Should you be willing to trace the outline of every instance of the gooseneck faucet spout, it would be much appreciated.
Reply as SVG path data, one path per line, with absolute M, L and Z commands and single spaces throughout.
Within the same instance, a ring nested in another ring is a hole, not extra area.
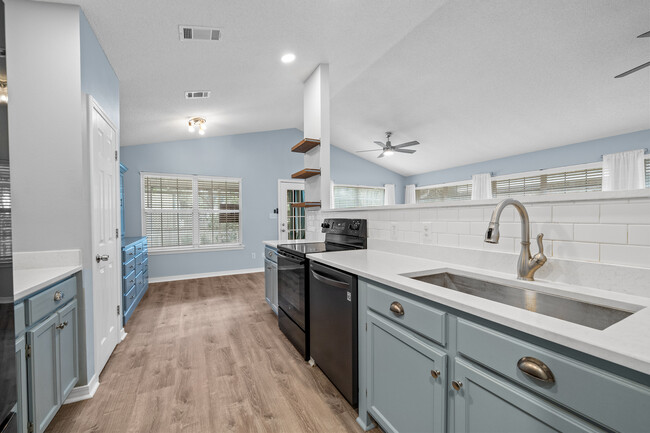
M 503 209 L 509 205 L 515 206 L 521 218 L 521 249 L 517 267 L 519 279 L 533 281 L 535 272 L 544 265 L 547 259 L 543 252 L 543 233 L 537 234 L 538 253 L 531 257 L 530 248 L 530 228 L 529 217 L 526 209 L 522 203 L 516 200 L 508 198 L 500 202 L 494 210 L 487 230 L 485 234 L 485 242 L 489 243 L 498 244 L 500 235 L 499 230 L 499 222 Z

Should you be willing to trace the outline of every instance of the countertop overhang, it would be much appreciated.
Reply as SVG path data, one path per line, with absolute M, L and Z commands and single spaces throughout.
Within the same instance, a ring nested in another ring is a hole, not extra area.
M 545 281 L 525 282 L 516 279 L 514 267 L 513 274 L 508 274 L 375 250 L 346 251 L 309 254 L 310 259 L 403 291 L 540 338 L 646 374 L 650 375 L 650 308 L 650 298 L 636 296 L 585 287 Z M 403 275 L 427 271 L 432 273 L 446 270 L 453 270 L 511 281 L 518 286 L 610 306 L 636 306 L 637 312 L 603 330 L 598 330 L 533 312 L 415 280 Z
M 82 265 L 76 265 L 72 266 L 66 266 L 43 268 L 22 269 L 14 270 L 13 278 L 14 284 L 14 301 L 18 301 L 76 273 L 82 270 Z

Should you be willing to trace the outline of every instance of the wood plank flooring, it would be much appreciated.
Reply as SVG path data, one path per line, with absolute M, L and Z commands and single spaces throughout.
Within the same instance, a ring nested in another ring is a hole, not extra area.
M 276 317 L 264 300 L 264 275 L 260 273 L 152 284 L 126 327 L 127 337 L 116 349 L 100 377 L 100 386 L 93 399 L 63 406 L 47 429 L 47 433 L 118 432 L 362 432 L 355 420 L 357 415 L 319 369 L 310 367 L 299 355 L 278 329 Z

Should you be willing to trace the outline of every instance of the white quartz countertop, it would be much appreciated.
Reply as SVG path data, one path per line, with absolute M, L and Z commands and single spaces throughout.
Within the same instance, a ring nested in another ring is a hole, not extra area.
M 21 252 L 13 254 L 13 266 L 14 300 L 17 301 L 35 293 L 82 270 L 80 250 L 62 250 L 58 251 L 45 251 Z
M 270 246 L 277 249 L 277 245 L 282 244 L 291 244 L 312 243 L 317 242 L 319 241 L 301 239 L 303 240 L 267 240 L 263 241 L 263 244 L 266 245 Z
M 517 280 L 514 267 L 511 275 L 431 260 L 374 250 L 355 250 L 349 251 L 309 254 L 310 259 L 360 276 L 441 304 L 588 354 L 650 375 L 650 298 L 641 297 L 591 288 L 542 281 L 528 282 Z M 424 274 L 453 269 L 457 274 L 475 274 L 491 281 L 516 284 L 517 286 L 598 304 L 630 310 L 635 313 L 603 330 L 599 330 L 441 287 L 407 277 L 401 274 L 418 273 Z
M 14 300 L 17 301 L 28 296 L 65 278 L 83 269 L 81 265 L 75 265 L 73 266 L 65 266 L 45 268 L 22 269 L 14 270 L 13 276 L 14 284 Z

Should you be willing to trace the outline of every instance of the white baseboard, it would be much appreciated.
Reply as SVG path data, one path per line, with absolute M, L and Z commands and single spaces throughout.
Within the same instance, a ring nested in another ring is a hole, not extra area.
M 173 276 L 155 277 L 150 277 L 148 282 L 153 283 L 175 281 L 179 281 L 184 280 L 205 278 L 231 275 L 253 273 L 263 272 L 265 268 L 262 267 L 258 268 L 252 268 L 236 270 L 223 271 L 206 273 L 192 274 L 177 275 Z
M 91 379 L 87 385 L 80 386 L 73 388 L 68 397 L 63 404 L 68 404 L 92 398 L 95 394 L 100 384 L 97 373 Z
M 124 341 L 124 340 L 128 334 L 125 332 L 124 328 L 121 328 L 120 333 L 120 342 Z

